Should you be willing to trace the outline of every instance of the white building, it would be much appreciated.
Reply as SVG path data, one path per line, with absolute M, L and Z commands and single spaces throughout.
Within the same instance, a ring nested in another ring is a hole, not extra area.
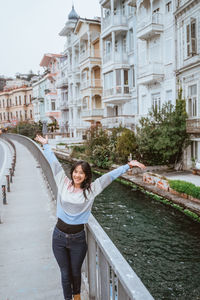
M 162 104 L 169 101 L 173 104 L 175 104 L 176 94 L 176 79 L 175 68 L 176 64 L 175 49 L 175 37 L 173 9 L 173 1 L 151 0 L 145 0 L 143 1 L 137 1 L 137 23 L 138 65 L 138 74 L 137 78 L 138 90 L 138 100 L 139 104 L 138 115 L 138 120 L 141 116 L 145 116 L 152 107 L 161 107 Z
M 186 104 L 187 112 L 189 117 L 187 123 L 187 132 L 190 134 L 191 144 L 186 151 L 185 156 L 186 167 L 191 167 L 193 158 L 200 161 L 200 1 L 191 1 L 181 0 L 176 2 L 175 20 L 176 30 L 176 74 L 180 85 L 183 89 L 183 95 L 186 100 Z
M 105 105 L 104 119 L 102 121 L 103 126 L 106 128 L 118 127 L 120 125 L 130 128 L 134 128 L 136 115 L 138 110 L 137 103 L 137 92 L 135 78 L 135 71 L 137 68 L 137 57 L 136 53 L 137 49 L 136 44 L 136 10 L 134 1 L 110 0 L 100 0 L 101 10 L 101 51 L 102 59 L 103 96 L 102 100 Z
M 56 79 L 58 72 L 58 63 L 57 59 L 62 55 L 54 54 L 45 54 L 40 64 L 45 70 L 44 74 L 40 80 L 33 84 L 33 96 L 34 114 L 34 118 L 35 122 L 42 121 L 42 122 L 51 123 L 56 120 L 59 125 L 60 121 L 60 116 L 61 114 L 59 109 L 59 105 L 56 87 Z

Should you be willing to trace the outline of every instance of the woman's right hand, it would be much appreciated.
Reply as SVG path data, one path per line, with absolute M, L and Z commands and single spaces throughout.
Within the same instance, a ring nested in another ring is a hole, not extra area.
M 48 144 L 48 137 L 46 134 L 45 138 L 40 135 L 36 135 L 35 140 L 41 144 L 43 145 Z

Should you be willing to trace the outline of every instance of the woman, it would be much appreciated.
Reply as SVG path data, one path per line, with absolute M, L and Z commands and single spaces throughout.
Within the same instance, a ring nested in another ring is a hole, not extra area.
M 92 174 L 90 166 L 87 162 L 83 161 L 76 162 L 71 169 L 71 181 L 66 175 L 59 162 L 48 144 L 48 139 L 41 136 L 37 135 L 35 140 L 42 144 L 44 149 L 44 154 L 50 164 L 58 188 L 57 203 L 57 214 L 58 220 L 54 230 L 52 243 L 53 251 L 61 272 L 61 278 L 64 296 L 64 300 L 71 300 L 73 295 L 73 300 L 80 300 L 81 276 L 81 267 L 87 251 L 87 246 L 85 236 L 84 226 L 88 221 L 94 200 L 94 198 L 106 188 L 111 182 L 124 173 L 131 167 L 138 167 L 144 170 L 145 166 L 135 160 L 130 161 L 125 165 L 105 174 L 99 178 L 92 182 Z

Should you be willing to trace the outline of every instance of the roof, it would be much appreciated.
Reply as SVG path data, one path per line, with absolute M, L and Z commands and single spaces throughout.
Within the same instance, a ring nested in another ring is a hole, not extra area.
M 74 5 L 72 5 L 72 9 L 68 16 L 68 20 L 73 20 L 71 19 L 77 20 L 79 17 L 74 8 Z
M 48 66 L 50 61 L 52 60 L 50 59 L 61 57 L 63 56 L 61 54 L 57 54 L 47 53 L 49 54 L 44 54 L 44 55 L 40 63 L 40 66 L 45 67 L 47 67 Z

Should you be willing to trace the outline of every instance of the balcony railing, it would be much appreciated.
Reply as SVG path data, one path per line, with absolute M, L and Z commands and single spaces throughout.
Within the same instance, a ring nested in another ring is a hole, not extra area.
M 80 86 L 81 90 L 84 89 L 85 89 L 89 87 L 89 80 L 85 81 L 82 81 L 81 84 L 81 88 Z
M 163 15 L 160 13 L 154 13 L 153 15 L 148 18 L 149 17 L 146 17 L 142 18 L 142 21 L 138 23 L 138 26 L 137 37 L 141 39 L 145 39 L 145 40 L 161 33 L 162 31 L 163 33 Z
M 68 86 L 68 81 L 67 77 L 62 77 L 64 78 L 59 78 L 61 79 L 57 80 L 56 85 L 57 88 L 64 88 Z
M 117 10 L 114 14 L 113 17 L 110 15 L 104 18 L 103 17 L 102 28 L 104 30 L 108 28 L 108 27 L 112 25 L 115 26 L 127 26 L 127 16 L 125 16 L 121 10 Z M 112 19 L 113 19 L 113 23 L 112 24 Z
M 122 95 L 126 95 L 130 93 L 129 86 L 127 85 L 121 86 L 122 85 L 118 86 L 114 87 L 116 88 L 112 88 L 104 90 L 103 95 L 105 97 L 112 96 L 117 95 L 115 96 Z
M 110 117 L 106 117 L 101 120 L 102 125 L 107 128 L 110 128 L 119 127 L 120 125 L 127 128 L 133 128 L 135 125 L 135 118 L 134 116 L 130 116 L 126 115 L 128 116 L 120 116 Z
M 68 109 L 68 101 L 62 101 L 60 104 L 59 108 L 60 110 L 64 110 Z
M 83 118 L 92 117 L 103 117 L 104 109 L 93 109 L 89 110 L 83 110 L 82 112 L 82 116 Z
M 92 87 L 94 88 L 98 88 L 102 87 L 102 80 L 100 79 L 93 79 L 92 82 Z
M 153 62 L 155 63 L 150 63 L 147 65 L 146 65 L 139 67 L 138 82 L 140 84 L 147 84 L 155 81 L 159 81 L 163 79 L 164 75 L 163 64 L 161 63 L 157 63 Z

